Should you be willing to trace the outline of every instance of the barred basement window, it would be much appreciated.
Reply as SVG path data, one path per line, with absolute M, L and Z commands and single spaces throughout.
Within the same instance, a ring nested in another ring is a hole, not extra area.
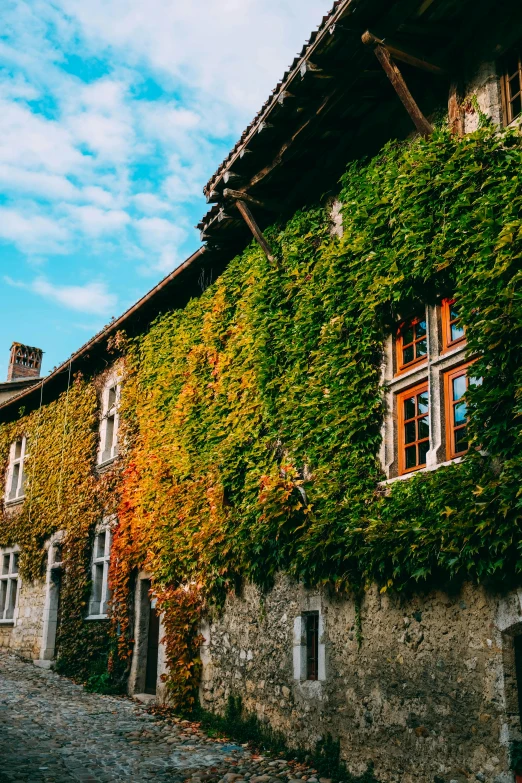
M 11 445 L 5 498 L 7 502 L 14 502 L 23 499 L 25 495 L 25 481 L 26 477 L 24 469 L 24 464 L 29 455 L 27 453 L 27 438 L 24 436 Z
M 118 454 L 118 427 L 119 423 L 118 408 L 120 393 L 120 388 L 118 383 L 113 379 L 108 383 L 103 392 L 102 399 L 102 416 L 100 428 L 100 444 L 98 456 L 98 464 L 102 464 L 111 460 Z
M 315 611 L 304 614 L 306 639 L 306 680 L 318 680 L 319 640 L 319 612 Z
M 89 604 L 89 612 L 88 619 L 105 619 L 107 616 L 107 607 L 110 596 L 110 591 L 108 585 L 108 578 L 110 558 L 111 538 L 111 532 L 108 527 L 98 528 L 95 538 L 92 565 L 92 583 L 91 598 Z
M 507 126 L 522 114 L 522 48 L 518 47 L 509 52 L 504 58 L 503 64 L 502 85 L 503 104 L 504 114 L 504 122 Z
M 19 556 L 18 551 L 12 550 L 2 550 L 0 553 L 0 623 L 12 623 L 14 619 L 14 615 L 17 604 L 18 592 L 18 560 Z

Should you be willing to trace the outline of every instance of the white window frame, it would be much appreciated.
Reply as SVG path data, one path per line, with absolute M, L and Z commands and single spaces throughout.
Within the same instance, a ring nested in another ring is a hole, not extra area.
M 27 447 L 27 437 L 24 435 L 12 443 L 10 447 L 9 461 L 6 480 L 5 493 L 5 504 L 14 504 L 23 501 L 25 497 L 24 483 L 25 479 L 25 469 L 24 471 L 25 462 L 29 455 L 26 451 Z M 14 495 L 12 496 L 15 474 L 17 465 L 19 468 L 14 491 Z M 20 455 L 16 458 L 16 446 L 21 443 Z
M 118 454 L 119 405 L 120 399 L 120 380 L 116 375 L 112 375 L 105 384 L 102 394 L 102 409 L 101 414 L 99 446 L 97 464 L 102 465 L 108 464 L 114 460 Z M 112 418 L 112 435 L 111 442 L 107 443 L 110 436 L 110 431 L 109 422 Z M 113 400 L 111 398 L 111 390 L 115 392 Z
M 4 548 L 0 549 L 0 625 L 15 625 L 18 617 L 18 608 L 21 584 L 17 562 L 18 563 L 19 547 L 14 547 Z M 12 600 L 12 595 L 14 589 L 16 591 L 14 603 Z
M 381 431 L 382 436 L 380 452 L 380 462 L 386 477 L 381 486 L 401 480 L 406 480 L 419 473 L 430 471 L 446 465 L 455 464 L 463 460 L 461 456 L 448 461 L 445 454 L 444 441 L 445 434 L 443 425 L 445 413 L 444 386 L 444 374 L 469 361 L 466 342 L 460 343 L 455 347 L 445 351 L 439 326 L 441 318 L 441 305 L 429 305 L 425 307 L 427 330 L 427 358 L 425 362 L 399 374 L 394 373 L 396 357 L 396 334 L 388 336 L 385 346 L 381 382 L 384 389 L 386 410 Z M 428 385 L 430 429 L 430 441 L 425 467 L 400 475 L 395 471 L 398 451 L 397 412 L 397 396 L 408 388 L 427 381 Z
M 108 619 L 107 608 L 107 604 L 111 594 L 108 585 L 108 580 L 110 561 L 110 555 L 112 544 L 112 531 L 111 527 L 113 518 L 108 518 L 96 527 L 91 565 L 91 573 L 92 583 L 91 594 L 89 602 L 89 612 L 86 619 L 91 620 Z M 103 535 L 104 545 L 100 551 L 100 545 Z

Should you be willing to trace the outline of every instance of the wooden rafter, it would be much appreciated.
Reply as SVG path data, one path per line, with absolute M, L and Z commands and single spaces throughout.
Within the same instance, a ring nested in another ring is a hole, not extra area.
M 448 73 L 443 67 L 421 56 L 417 53 L 405 51 L 404 47 L 394 42 L 388 38 L 379 38 L 367 30 L 362 37 L 363 43 L 370 46 L 375 46 L 380 45 L 386 48 L 392 57 L 396 60 L 403 62 L 412 66 L 440 76 L 444 76 Z
M 260 229 L 255 219 L 246 202 L 242 199 L 238 199 L 235 203 L 245 222 L 251 231 L 254 237 L 262 249 L 270 263 L 276 264 L 276 258 L 271 248 L 264 235 Z
M 362 42 L 372 47 L 376 56 L 383 68 L 398 96 L 415 125 L 420 134 L 427 137 L 433 133 L 433 128 L 420 109 L 408 88 L 400 71 L 394 62 L 390 53 L 383 45 L 379 43 L 375 44 L 375 37 L 368 32 L 362 35 Z

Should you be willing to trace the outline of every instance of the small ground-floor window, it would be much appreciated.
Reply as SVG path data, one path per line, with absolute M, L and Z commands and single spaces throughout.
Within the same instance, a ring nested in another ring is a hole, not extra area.
M 18 560 L 19 556 L 18 551 L 12 550 L 8 550 L 0 552 L 0 622 L 13 622 L 18 596 Z

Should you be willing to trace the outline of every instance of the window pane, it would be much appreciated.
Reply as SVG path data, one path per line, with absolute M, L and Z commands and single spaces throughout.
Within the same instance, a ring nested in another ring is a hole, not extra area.
M 416 431 L 415 420 L 412 420 L 405 425 L 405 443 L 407 444 L 415 442 L 417 440 L 416 435 Z
M 428 416 L 418 420 L 418 439 L 420 440 L 425 438 L 429 438 L 429 420 Z
M 521 113 L 522 107 L 521 96 L 519 92 L 519 95 L 513 100 L 511 104 L 512 110 L 512 119 L 516 118 Z
M 467 404 L 463 401 L 458 403 L 454 407 L 454 424 L 459 425 L 465 423 L 467 414 Z
M 108 408 L 109 410 L 113 408 L 116 403 L 116 387 L 113 387 L 109 389 L 108 396 Z
M 20 486 L 18 494 L 20 497 L 25 495 L 26 488 L 27 484 L 27 476 L 22 464 L 22 473 Z
M 105 553 L 106 537 L 106 532 L 100 532 L 96 538 L 96 546 L 95 557 L 98 558 L 104 557 Z
M 404 400 L 404 419 L 407 420 L 414 418 L 416 415 L 416 409 L 415 396 Z
M 459 322 L 451 324 L 451 340 L 454 341 L 461 339 L 464 335 L 464 329 Z
M 428 440 L 418 444 L 419 454 L 419 465 L 426 465 L 426 456 L 429 449 L 429 444 Z
M 417 464 L 417 450 L 416 446 L 410 446 L 405 449 L 405 463 L 406 469 L 414 468 Z
M 15 445 L 15 449 L 14 458 L 16 459 L 20 458 L 21 454 L 22 446 L 22 441 L 16 441 Z
M 414 338 L 414 329 L 412 325 L 409 325 L 404 328 L 402 332 L 402 340 L 404 345 L 407 345 L 413 342 Z
M 429 404 L 428 401 L 428 392 L 426 391 L 421 393 L 417 396 L 418 408 L 418 413 L 423 414 L 428 413 Z
M 405 365 L 413 361 L 415 357 L 414 352 L 414 347 L 415 346 L 411 345 L 405 348 L 404 348 L 402 352 L 403 356 L 403 365 Z
M 466 378 L 465 374 L 455 377 L 452 382 L 453 392 L 453 400 L 457 401 L 462 398 L 466 391 Z
M 106 437 L 105 448 L 108 453 L 112 448 L 114 436 L 114 416 L 110 416 L 107 418 L 106 429 Z
M 11 587 L 10 592 L 7 609 L 5 617 L 7 619 L 13 619 L 16 602 L 18 583 L 16 579 L 10 580 Z
M 0 580 L 0 619 L 4 619 L 3 615 L 6 607 L 7 591 L 7 580 Z
M 10 554 L 4 554 L 2 557 L 2 575 L 5 575 L 9 573 L 10 565 Z
M 416 329 L 416 336 L 417 338 L 424 337 L 426 334 L 426 322 L 427 321 L 423 320 L 416 324 L 415 331 Z
M 416 343 L 416 356 L 418 357 L 425 356 L 427 353 L 427 342 L 426 338 L 423 338 L 423 339 Z
M 472 386 L 478 386 L 482 385 L 483 380 L 482 377 L 470 377 L 469 380 L 469 385 Z
M 458 453 L 464 451 L 468 449 L 467 427 L 463 427 L 455 431 L 455 452 Z
M 20 471 L 20 463 L 14 464 L 13 470 L 10 490 L 9 495 L 9 499 L 14 499 L 17 495 L 18 486 Z
M 12 557 L 11 568 L 11 573 L 14 574 L 18 574 L 18 569 L 19 553 L 13 553 Z

